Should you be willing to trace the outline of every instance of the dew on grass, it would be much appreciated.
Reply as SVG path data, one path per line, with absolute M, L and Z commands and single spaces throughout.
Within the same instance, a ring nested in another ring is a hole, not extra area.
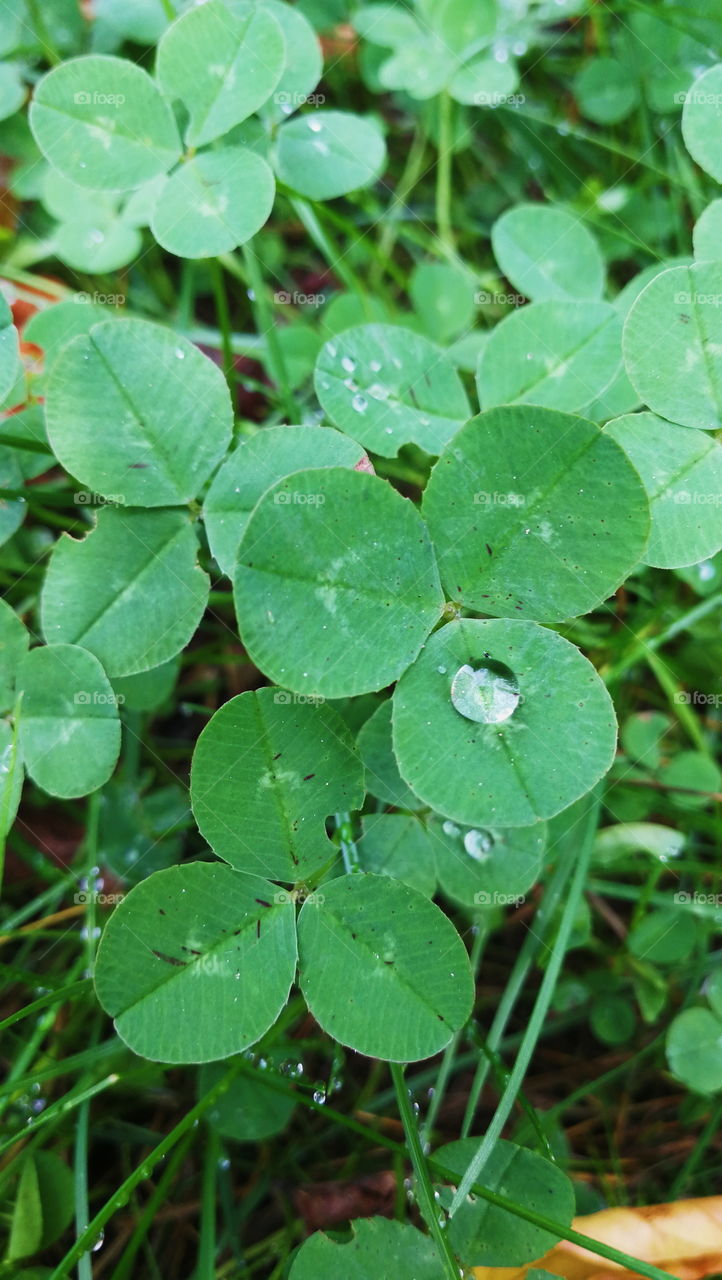
M 509 719 L 518 706 L 520 694 L 517 680 L 510 669 L 499 663 L 492 663 L 476 669 L 467 664 L 458 669 L 451 684 L 451 701 L 457 711 L 467 719 L 481 723 L 499 723 Z

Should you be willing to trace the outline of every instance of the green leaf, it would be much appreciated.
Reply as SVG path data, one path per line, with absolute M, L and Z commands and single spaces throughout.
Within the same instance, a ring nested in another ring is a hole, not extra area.
M 540 818 L 550 818 L 589 791 L 610 767 L 615 753 L 616 725 L 611 699 L 594 669 L 578 650 L 556 633 L 522 620 L 467 620 L 446 624 L 428 640 L 421 655 L 399 681 L 393 699 L 394 747 L 402 776 L 428 805 L 455 822 L 476 827 L 530 826 Z M 478 670 L 490 662 L 503 664 L 515 674 L 522 697 L 513 715 L 502 723 L 481 724 L 466 719 L 451 702 L 451 685 L 455 674 L 464 664 Z
M 628 68 L 613 58 L 599 57 L 586 60 L 574 81 L 574 92 L 582 114 L 597 124 L 615 124 L 625 119 L 639 102 L 639 91 L 634 79 L 630 76 Z
M 519 905 L 524 899 L 524 895 L 539 877 L 547 838 L 546 823 L 537 823 L 532 827 L 515 827 L 493 830 L 460 827 L 452 821 L 433 818 L 429 823 L 428 830 L 434 853 L 436 872 L 440 886 L 449 897 L 469 908 Z
M 686 751 L 678 753 L 669 763 L 662 766 L 657 775 L 659 782 L 673 789 L 668 796 L 670 801 L 677 809 L 700 809 L 709 806 L 711 802 L 710 795 L 704 793 L 719 793 L 722 788 L 722 773 L 714 760 L 701 751 Z M 686 789 L 703 793 L 698 796 L 684 793 Z M 673 791 L 676 787 L 684 789 L 678 792 Z
M 27 651 L 29 644 L 29 635 L 27 629 L 12 607 L 5 600 L 0 600 L 0 711 L 8 711 L 14 704 L 16 676 L 21 662 Z
M 263 688 L 234 697 L 216 712 L 198 739 L 193 758 L 190 795 L 198 827 L 215 852 L 237 869 L 293 883 L 312 877 L 337 857 L 337 849 L 326 836 L 324 821 L 330 813 L 360 808 L 364 797 L 363 769 L 349 731 L 333 709 L 278 689 Z
M 698 219 L 693 230 L 694 258 L 699 261 L 710 260 L 719 260 L 722 255 L 722 198 L 718 198 L 709 204 Z
M 291 900 L 274 902 L 274 886 L 257 876 L 244 875 L 220 864 L 193 863 L 157 872 L 132 889 L 113 912 L 99 945 L 95 974 L 96 992 L 103 1007 L 114 1019 L 117 1032 L 133 1051 L 154 1061 L 187 1063 L 213 1061 L 237 1053 L 257 1041 L 273 1024 L 286 1003 L 296 968 L 295 910 Z
M 23 499 L 0 498 L 0 545 L 6 542 L 21 525 L 27 512 L 27 508 Z M 22 490 L 24 482 L 23 472 L 20 467 L 19 456 L 16 450 L 0 445 L 0 489 Z
M 190 117 L 185 133 L 186 146 L 196 148 L 217 139 L 260 108 L 269 98 L 279 81 L 286 62 L 286 48 L 282 30 L 272 11 L 267 6 L 259 7 L 249 4 L 227 6 L 220 0 L 210 0 L 203 5 L 190 8 L 167 29 L 158 46 L 157 73 L 160 84 L 169 99 L 182 101 Z
M 40 1247 L 42 1236 L 42 1209 L 37 1169 L 33 1156 L 26 1156 L 22 1164 L 13 1210 L 6 1258 L 9 1262 L 34 1254 Z
M 104 789 L 101 797 L 98 833 L 99 845 L 103 851 L 103 865 L 124 882 L 134 884 L 156 871 L 178 863 L 181 854 L 183 829 L 192 823 L 187 791 L 177 786 L 159 787 L 142 797 L 135 785 L 121 779 L 110 782 Z
M 275 682 L 302 693 L 334 698 L 379 690 L 397 678 L 415 657 L 441 612 L 443 603 L 435 561 L 426 529 L 412 505 L 384 481 L 367 473 L 332 468 L 300 471 L 279 482 L 262 497 L 249 519 L 239 551 L 234 588 L 236 610 L 243 641 L 255 664 Z
M 483 53 L 467 62 L 456 71 L 449 84 L 449 92 L 454 99 L 463 104 L 491 107 L 507 104 L 519 83 L 519 75 L 516 65 L 511 58 L 502 63 L 488 53 Z
M 685 95 L 682 117 L 682 133 L 686 147 L 696 162 L 709 174 L 718 181 L 722 181 L 722 64 L 708 69 L 696 79 Z
M 446 87 L 453 75 L 458 61 L 450 49 L 445 49 L 439 38 L 432 33 L 427 35 L 420 33 L 417 38 L 397 47 L 392 55 L 379 69 L 379 82 L 386 89 L 405 91 L 412 98 L 418 101 L 425 101 L 437 95 Z
M 642 712 L 628 718 L 623 725 L 620 736 L 624 750 L 631 759 L 649 769 L 656 769 L 660 764 L 662 753 L 661 742 L 671 727 L 672 721 L 670 717 L 658 712 Z
M 630 380 L 644 402 L 657 414 L 685 426 L 714 430 L 722 425 L 722 262 L 703 262 L 669 269 L 656 276 L 640 293 L 626 319 L 623 337 L 624 360 Z
M 467 1266 L 512 1267 L 538 1259 L 556 1244 L 559 1237 L 479 1198 L 470 1196 L 460 1207 L 449 1223 L 449 1237 L 454 1250 Z M 530 1210 L 555 1220 L 564 1226 L 570 1226 L 575 1210 L 575 1199 L 572 1183 L 562 1170 L 537 1153 L 505 1140 L 498 1140 L 484 1165 L 481 1180 L 485 1187 Z M 441 1147 L 434 1155 L 437 1160 L 462 1177 L 480 1146 L 480 1138 L 467 1138 Z
M 400 1062 L 414 1061 L 437 1054 L 465 1023 L 472 1009 L 474 987 L 466 950 L 454 927 L 435 904 L 408 886 L 386 876 L 358 873 L 326 882 L 321 893 L 306 899 L 298 920 L 300 986 L 310 1010 L 322 1029 L 341 1043 L 371 1057 Z
M 714 439 L 691 429 L 672 424 L 651 413 L 641 413 L 620 417 L 606 424 L 605 431 L 622 447 L 642 479 L 649 500 L 651 521 L 650 538 L 644 557 L 645 563 L 662 568 L 676 568 L 694 564 L 718 551 L 722 546 L 722 448 Z
M 632 955 L 656 965 L 676 965 L 688 960 L 694 950 L 697 939 L 697 924 L 691 913 L 687 913 L 677 908 L 652 910 L 633 927 L 628 937 L 627 944 Z
M 181 512 L 172 510 L 149 512 L 106 507 L 98 511 L 96 526 L 81 542 L 64 533 L 53 548 L 40 601 L 43 633 L 48 643 L 63 641 L 81 645 L 97 656 L 111 677 L 131 675 L 163 664 L 182 650 L 195 632 L 207 603 L 209 581 L 196 563 L 197 541 L 190 519 Z
M 276 1135 L 285 1129 L 297 1105 L 295 1099 L 266 1084 L 260 1072 L 256 1077 L 241 1075 L 232 1080 L 229 1087 L 205 1114 L 206 1121 L 224 1137 L 243 1142 L 259 1142 Z M 199 1080 L 199 1094 L 202 1096 L 213 1088 L 227 1072 L 227 1064 L 208 1063 L 201 1068 Z
M 3 62 L 0 66 L 0 120 L 4 120 L 11 116 L 22 107 L 26 96 L 26 90 L 18 67 Z
M 613 306 L 603 302 L 576 302 L 551 300 L 516 309 L 509 313 L 491 332 L 480 356 L 477 374 L 477 388 L 482 408 L 511 403 L 531 403 L 569 411 L 579 410 L 606 390 L 621 370 L 621 346 L 622 320 Z
M 21 798 L 23 783 L 23 768 L 19 750 L 17 721 L 14 725 L 3 719 L 0 723 L 0 840 L 8 833 L 15 819 Z
M 314 381 L 317 396 L 326 413 L 337 426 L 373 451 L 385 457 L 395 457 L 401 446 L 413 442 L 432 454 L 438 454 L 469 414 L 469 404 L 460 377 L 443 351 L 423 335 L 402 327 L 375 323 L 357 326 L 335 336 L 324 345 L 318 357 Z
M 54 252 L 59 259 L 74 270 L 98 274 L 114 271 L 129 264 L 140 254 L 142 247 L 142 237 L 137 229 L 126 224 L 119 218 L 95 217 L 89 209 L 88 221 L 82 220 L 63 223 L 56 228 L 53 237 Z
M 603 1043 L 609 1045 L 619 1045 L 628 1042 L 632 1037 L 636 1028 L 637 1020 L 634 1009 L 627 999 L 622 996 L 611 994 L 596 998 L 591 1006 L 589 1014 L 590 1027 L 594 1035 Z
M 275 191 L 274 176 L 265 160 L 249 148 L 232 147 L 199 154 L 188 160 L 174 172 L 160 192 L 151 223 L 153 234 L 163 248 L 179 256 L 193 259 L 211 257 L 224 253 L 249 240 L 266 222 L 272 209 Z
M 133 188 L 169 169 L 180 156 L 180 142 L 172 113 L 150 76 L 129 59 L 90 54 L 61 63 L 38 81 L 30 108 L 30 123 L 37 143 L 44 155 L 59 171 L 82 187 L 122 190 Z
M 26 341 L 34 343 L 44 350 L 46 369 L 62 349 L 75 337 L 89 334 L 93 327 L 102 322 L 118 318 L 119 313 L 110 307 L 91 302 L 86 294 L 79 294 L 51 305 L 35 313 L 24 328 L 24 337 Z
M 369 794 L 396 808 L 415 810 L 424 807 L 423 802 L 418 799 L 400 776 L 393 750 L 391 724 L 392 705 L 391 700 L 386 700 L 373 713 L 360 730 L 357 741 L 366 773 L 366 784 Z
M 428 897 L 432 897 L 436 887 L 436 874 L 432 841 L 426 829 L 418 819 L 406 814 L 367 814 L 362 821 L 362 836 L 358 843 L 360 862 L 364 871 L 389 876 L 406 884 Z
M 328 110 L 314 110 L 282 125 L 277 136 L 275 168 L 279 179 L 302 195 L 314 200 L 328 200 L 372 184 L 381 174 L 386 162 L 386 146 L 378 125 L 373 121 L 348 112 Z
M 642 822 L 619 823 L 598 832 L 595 839 L 594 856 L 595 862 L 605 864 L 612 863 L 632 853 L 645 852 L 665 863 L 681 854 L 686 842 L 685 834 L 668 827 L 657 824 Z
M 718 1093 L 722 1088 L 722 1021 L 714 1013 L 702 1008 L 688 1008 L 679 1014 L 672 1023 L 667 1034 L 666 1047 L 667 1062 L 672 1073 L 694 1092 L 702 1094 Z
M 136 319 L 107 320 L 65 346 L 54 363 L 47 381 L 46 414 L 50 444 L 64 468 L 94 491 L 117 503 L 155 507 L 189 502 L 197 494 L 228 447 L 231 437 L 233 414 L 227 385 L 220 370 L 190 342 L 162 326 Z
M 533 301 L 556 299 L 599 299 L 603 291 L 605 274 L 603 258 L 595 239 L 585 226 L 582 218 L 560 207 L 535 203 L 523 203 L 505 212 L 493 225 L 491 235 L 493 252 L 500 269 L 514 287 Z
M 475 311 L 473 275 L 445 263 L 426 261 L 418 264 L 410 275 L 409 290 L 411 300 L 426 333 L 441 343 L 446 343 L 462 334 L 472 325 Z
M 317 1280 L 321 1277 L 343 1276 L 344 1280 L 373 1280 L 392 1271 L 395 1280 L 439 1280 L 442 1264 L 434 1242 L 412 1225 L 378 1217 L 355 1220 L 351 1225 L 352 1239 L 346 1242 L 337 1241 L 318 1231 L 304 1241 L 294 1259 L 288 1280 Z
M 65 798 L 83 796 L 96 790 L 108 780 L 114 768 L 120 750 L 120 726 L 115 696 L 101 664 L 93 654 L 73 644 L 53 644 L 31 650 L 22 661 L 18 675 L 18 688 L 23 696 L 19 728 L 20 747 L 27 771 L 38 786 L 50 794 Z
M 163 705 L 169 697 L 175 686 L 178 674 L 180 660 L 176 658 L 149 670 L 125 677 L 115 677 L 112 682 L 114 690 L 120 702 L 130 710 L 144 711 L 157 709 Z
M 222 571 L 230 577 L 234 569 L 239 545 L 252 510 L 265 492 L 285 476 L 304 467 L 343 466 L 354 468 L 364 457 L 363 449 L 356 442 L 336 431 L 312 426 L 278 426 L 265 428 L 240 443 L 216 474 L 204 502 L 203 513 L 210 549 Z
M 593 423 L 552 410 L 529 407 L 500 407 L 475 417 L 456 435 L 434 468 L 421 507 L 435 546 L 441 578 L 450 595 L 466 607 L 500 616 L 528 616 L 547 623 L 586 613 L 604 601 L 630 573 L 645 552 L 649 526 L 648 502 L 641 480 L 619 446 Z M 613 518 L 610 508 L 612 498 L 626 514 L 623 522 Z
M 13 323 L 12 314 L 6 300 L 0 294 L 0 405 L 4 402 L 14 385 L 20 373 L 20 366 L 18 340 L 18 333 Z
M 262 0 L 264 6 L 278 23 L 282 31 L 285 43 L 285 62 L 282 73 L 273 93 L 273 102 L 281 115 L 287 115 L 303 104 L 319 82 L 323 71 L 323 53 L 316 33 L 300 9 L 278 0 Z

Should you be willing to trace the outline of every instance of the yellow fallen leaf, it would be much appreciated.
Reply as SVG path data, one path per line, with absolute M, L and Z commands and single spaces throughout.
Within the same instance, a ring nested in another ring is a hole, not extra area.
M 722 1195 L 635 1208 L 606 1209 L 597 1213 L 576 1218 L 571 1225 L 579 1232 L 669 1272 L 681 1280 L 700 1280 L 722 1270 Z M 543 1257 L 521 1268 L 475 1268 L 472 1273 L 477 1280 L 523 1280 L 530 1268 L 540 1267 L 567 1280 L 630 1280 L 638 1274 L 570 1242 L 562 1241 Z

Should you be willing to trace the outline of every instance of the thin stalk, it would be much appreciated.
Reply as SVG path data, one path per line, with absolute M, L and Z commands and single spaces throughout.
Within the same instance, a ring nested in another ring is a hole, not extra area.
M 113 1272 L 110 1280 L 129 1280 L 137 1254 L 145 1239 L 159 1208 L 167 1199 L 172 1184 L 178 1170 L 196 1136 L 194 1132 L 189 1132 L 177 1146 L 148 1200 L 136 1224 L 129 1242 L 124 1249 L 121 1260 Z
M 299 419 L 299 410 L 290 383 L 283 353 L 278 337 L 274 319 L 266 294 L 266 287 L 261 268 L 261 262 L 255 250 L 252 240 L 242 246 L 242 253 L 248 281 L 253 295 L 253 307 L 256 317 L 256 324 L 260 335 L 266 343 L 269 370 L 276 385 L 289 422 L 294 423 Z M 226 256 L 219 261 L 226 263 Z
M 449 1079 L 452 1073 L 459 1045 L 464 1031 L 460 1030 L 455 1033 L 444 1053 L 438 1075 L 433 1090 L 422 1130 L 422 1139 L 425 1147 L 430 1140 L 437 1114 L 444 1098 Z M 488 928 L 478 921 L 470 955 L 470 963 L 475 982 L 477 976 L 485 943 L 489 936 Z
M 349 813 L 336 813 L 335 818 L 336 827 L 339 833 L 342 856 L 346 873 L 352 874 L 361 870 L 360 860 Z
M 384 263 L 391 258 L 398 236 L 398 226 L 402 211 L 411 192 L 422 175 L 424 155 L 426 148 L 426 135 L 421 125 L 417 125 L 408 153 L 406 162 L 384 221 L 378 247 L 378 252 L 371 271 L 370 282 L 372 289 L 376 289 L 380 282 L 383 273 Z
M 600 795 L 598 788 L 583 802 L 586 812 L 578 825 L 582 827 L 581 840 L 566 839 L 561 860 L 567 865 L 575 866 L 555 941 L 525 1034 L 507 1083 L 494 1115 L 479 1148 L 462 1178 L 450 1207 L 450 1216 L 454 1215 L 469 1193 L 495 1146 L 510 1115 L 535 1050 L 540 1033 L 546 1019 L 572 932 L 576 913 L 584 891 L 599 817 Z
M 136 1187 L 149 1176 L 156 1164 L 162 1160 L 228 1088 L 239 1068 L 235 1063 L 228 1071 L 160 1142 L 142 1162 L 121 1184 L 93 1218 L 53 1271 L 50 1280 L 67 1280 L 70 1269 L 99 1235 L 118 1208 L 125 1204 Z
M 218 260 L 214 258 L 211 263 L 211 275 L 221 338 L 221 346 L 223 362 L 223 371 L 232 396 L 235 389 L 235 373 L 234 356 L 232 344 L 232 328 L 228 298 L 223 270 Z
M 408 1149 L 415 1176 L 415 1191 L 420 1210 L 435 1242 L 448 1280 L 459 1280 L 460 1268 L 440 1219 L 440 1211 L 434 1196 L 434 1191 L 415 1119 L 412 1110 L 404 1075 L 404 1066 L 398 1063 L 391 1063 L 390 1068 L 396 1094 L 399 1113 L 402 1120 Z
M 0 1022 L 0 1032 L 23 1019 L 52 1006 L 71 1000 L 80 998 L 88 993 L 91 984 L 89 979 L 82 979 L 71 983 L 63 989 L 50 992 L 40 997 L 26 1006 L 10 1015 Z
M 452 154 L 452 101 L 449 94 L 445 91 L 439 95 L 439 137 L 436 173 L 436 222 L 439 239 L 448 250 L 455 252 L 454 238 L 451 217 L 451 176 Z
M 217 1249 L 216 1228 L 217 1173 L 220 1150 L 220 1136 L 216 1129 L 209 1129 L 205 1141 L 201 1204 L 201 1216 L 198 1264 L 198 1280 L 215 1280 L 216 1274 L 215 1262 Z

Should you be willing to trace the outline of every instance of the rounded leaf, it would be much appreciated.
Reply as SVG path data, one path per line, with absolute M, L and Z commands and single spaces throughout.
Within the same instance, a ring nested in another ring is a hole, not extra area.
M 64 61 L 45 75 L 37 85 L 30 108 L 30 122 L 35 139 L 44 155 L 59 171 L 82 187 L 122 190 L 133 188 L 169 169 L 180 156 L 180 142 L 171 109 L 148 74 L 128 59 L 95 54 Z
M 264 688 L 234 697 L 216 712 L 200 735 L 194 752 L 191 779 L 191 802 L 200 831 L 216 853 L 239 870 L 262 874 L 274 879 L 294 883 L 311 877 L 336 858 L 337 849 L 326 836 L 324 823 L 329 814 L 361 807 L 364 797 L 363 769 L 350 733 L 337 713 L 322 703 L 277 689 Z
M 305 102 L 320 80 L 323 70 L 323 52 L 316 32 L 301 10 L 280 0 L 263 0 L 264 7 L 277 21 L 283 33 L 285 44 L 285 61 L 282 73 L 273 93 L 273 103 L 282 116 L 290 114 Z
M 474 987 L 467 952 L 453 925 L 435 904 L 408 886 L 386 876 L 358 873 L 326 882 L 321 893 L 306 899 L 298 920 L 300 986 L 310 1010 L 322 1029 L 341 1043 L 366 1055 L 390 1061 L 409 1062 L 429 1057 L 441 1051 L 469 1017 L 473 1005 Z
M 375 453 L 388 457 L 396 456 L 401 445 L 415 443 L 429 453 L 437 455 L 469 414 L 469 403 L 460 378 L 446 354 L 426 337 L 403 327 L 375 323 L 357 326 L 336 335 L 324 345 L 318 357 L 314 379 L 317 396 L 326 413 L 335 424 Z
M 701 1008 L 689 1008 L 680 1013 L 673 1021 L 667 1034 L 666 1051 L 668 1065 L 673 1074 L 694 1092 L 702 1094 L 718 1093 L 722 1088 L 722 1020 L 709 1010 Z
M 160 191 L 151 221 L 153 235 L 162 247 L 179 256 L 193 259 L 210 257 L 227 252 L 250 239 L 266 222 L 272 209 L 275 192 L 273 173 L 263 157 L 248 148 L 234 147 L 201 153 L 189 159 L 174 172 Z
M 438 1280 L 443 1266 L 433 1240 L 411 1225 L 380 1217 L 359 1219 L 351 1223 L 352 1238 L 348 1241 L 341 1241 L 318 1231 L 305 1240 L 296 1254 L 289 1275 L 289 1280 L 317 1280 L 321 1277 L 343 1276 L 344 1280 L 368 1280 L 386 1275 L 392 1259 L 394 1280 Z M 382 6 L 368 6 L 372 9 Z
M 118 758 L 121 734 L 115 695 L 100 663 L 93 654 L 73 644 L 56 644 L 32 649 L 21 662 L 18 674 L 18 690 L 23 696 L 19 725 L 19 741 L 26 769 L 37 785 L 50 794 L 64 798 L 79 797 L 95 791 L 109 779 Z
M 288 894 L 284 902 L 274 902 L 274 886 L 259 877 L 241 874 L 221 864 L 193 863 L 157 872 L 133 888 L 113 912 L 99 943 L 94 982 L 100 1003 L 112 1018 L 120 1038 L 137 1054 L 155 1061 L 175 1063 L 206 1062 L 224 1058 L 247 1048 L 265 1034 L 286 1004 L 296 968 L 295 908 Z
M 667 569 L 693 565 L 722 549 L 722 447 L 712 438 L 698 431 L 672 424 L 651 413 L 625 415 L 606 424 L 605 430 L 624 450 L 642 479 L 649 500 L 651 521 L 650 535 L 644 558 L 647 564 Z
M 461 828 L 449 819 L 444 820 L 434 817 L 429 823 L 427 829 L 435 860 L 436 873 L 440 886 L 449 897 L 469 908 L 518 906 L 524 899 L 524 895 L 539 877 L 547 836 L 546 824 L 541 821 L 530 827 L 515 827 L 496 829 Z
M 660 273 L 639 294 L 626 319 L 623 336 L 624 359 L 628 376 L 640 397 L 655 413 L 681 425 L 709 430 L 719 429 L 722 424 L 722 262 L 701 262 L 688 266 L 674 267 Z
M 231 438 L 233 415 L 228 386 L 219 368 L 188 340 L 161 326 L 138 319 L 119 319 L 96 324 L 87 335 L 76 336 L 60 353 L 47 379 L 46 412 L 49 440 L 64 468 L 96 492 L 121 504 L 153 507 L 187 503 L 195 497 L 226 450 Z
M 259 499 L 274 484 L 285 476 L 304 467 L 343 466 L 354 468 L 364 457 L 363 449 L 353 440 L 336 431 L 314 426 L 278 426 L 263 428 L 253 436 L 242 441 L 217 472 L 209 489 L 203 505 L 203 515 L 211 551 L 223 572 L 230 576 L 234 569 L 239 545 L 251 512 Z
M 711 67 L 698 77 L 684 96 L 684 104 L 682 116 L 682 134 L 686 147 L 696 162 L 709 174 L 718 181 L 722 181 L 722 64 Z
M 317 110 L 298 117 L 282 126 L 278 133 L 276 156 L 276 172 L 281 181 L 302 195 L 315 200 L 327 200 L 370 185 L 381 175 L 386 162 L 386 145 L 376 122 L 347 112 L 328 110 Z
M 0 405 L 4 402 L 12 389 L 21 371 L 19 356 L 18 332 L 13 322 L 12 315 L 10 308 L 4 297 L 0 296 Z
M 395 680 L 415 657 L 441 612 L 443 601 L 435 561 L 426 529 L 414 507 L 385 481 L 367 473 L 330 468 L 296 472 L 269 489 L 251 514 L 240 546 L 234 584 L 235 605 L 243 642 L 256 665 L 274 681 L 298 692 L 337 698 L 378 690 Z
M 551 300 L 523 307 L 509 313 L 491 332 L 481 352 L 477 372 L 477 388 L 482 408 L 514 403 L 531 403 L 569 411 L 579 410 L 602 395 L 622 370 L 621 351 L 622 319 L 612 305 L 604 302 L 576 302 Z
M 363 832 L 357 845 L 362 868 L 366 871 L 389 876 L 406 884 L 428 897 L 433 896 L 436 886 L 436 875 L 432 842 L 425 826 L 418 819 L 408 815 L 378 813 L 366 815 L 362 820 Z
M 420 657 L 400 679 L 393 697 L 394 748 L 402 776 L 427 804 L 453 821 L 478 828 L 527 826 L 560 812 L 590 790 L 611 766 L 615 754 L 616 724 L 610 696 L 590 662 L 570 642 L 534 623 L 518 620 L 465 620 L 445 625 L 428 640 Z M 522 695 L 516 712 L 503 723 L 481 724 L 468 720 L 456 710 L 450 698 L 454 673 L 465 663 L 477 669 L 490 660 L 501 662 L 514 672 Z
M 500 1267 L 518 1266 L 539 1258 L 556 1244 L 559 1237 L 498 1207 L 471 1195 L 460 1207 L 449 1223 L 449 1237 L 455 1252 L 467 1266 Z M 567 1227 L 571 1225 L 575 1210 L 574 1188 L 566 1174 L 549 1160 L 533 1151 L 504 1140 L 498 1140 L 484 1165 L 480 1180 L 484 1187 Z M 468 1138 L 441 1146 L 434 1158 L 461 1177 L 478 1151 L 479 1138 Z
M 185 132 L 186 146 L 196 148 L 213 141 L 255 112 L 268 100 L 279 80 L 286 61 L 286 47 L 282 31 L 270 8 L 251 5 L 228 6 L 220 0 L 210 0 L 203 5 L 190 8 L 168 27 L 158 45 L 157 73 L 160 84 L 169 99 L 181 101 L 189 114 L 189 122 Z
M 710 202 L 694 225 L 693 234 L 694 256 L 697 261 L 712 260 L 719 260 L 722 255 L 722 197 Z
M 256 1078 L 245 1075 L 236 1075 L 229 1087 L 205 1113 L 206 1122 L 225 1138 L 248 1142 L 260 1142 L 283 1131 L 297 1105 L 294 1097 L 284 1094 L 264 1081 L 260 1070 Z M 209 1063 L 204 1065 L 199 1074 L 199 1093 L 202 1097 L 219 1082 L 228 1069 L 226 1064 Z
M 7 711 L 13 706 L 17 673 L 21 662 L 28 650 L 30 637 L 25 625 L 12 607 L 5 600 L 0 600 L 0 711 Z
M 600 57 L 585 60 L 579 73 L 574 80 L 574 92 L 581 111 L 588 119 L 601 124 L 615 124 L 626 118 L 634 108 L 639 98 L 638 86 L 629 73 L 629 69 L 614 58 Z
M 475 417 L 461 429 L 434 467 L 421 506 L 435 546 L 441 578 L 450 595 L 466 607 L 499 616 L 524 616 L 548 623 L 587 613 L 605 600 L 629 574 L 644 554 L 649 531 L 648 501 L 641 480 L 620 447 L 592 422 L 552 410 L 529 407 L 499 407 Z M 611 502 L 625 514 L 622 522 L 613 517 Z
M 416 810 L 424 807 L 423 802 L 418 799 L 400 776 L 393 751 L 391 723 L 392 705 L 391 700 L 386 700 L 374 712 L 358 733 L 358 746 L 366 773 L 366 784 L 369 794 L 396 808 Z
M 47 570 L 41 601 L 42 628 L 46 641 L 79 643 L 97 656 L 111 677 L 130 675 L 161 665 L 181 651 L 195 632 L 205 608 L 209 587 L 208 578 L 196 564 L 197 542 L 191 522 L 182 511 L 145 512 L 106 507 L 99 510 L 96 526 L 82 541 L 63 534 L 56 543 Z
M 505 212 L 493 225 L 491 235 L 493 252 L 500 270 L 517 289 L 533 301 L 549 299 L 599 299 L 603 291 L 605 275 L 603 258 L 597 243 L 581 218 L 561 207 L 534 203 L 522 203 Z

